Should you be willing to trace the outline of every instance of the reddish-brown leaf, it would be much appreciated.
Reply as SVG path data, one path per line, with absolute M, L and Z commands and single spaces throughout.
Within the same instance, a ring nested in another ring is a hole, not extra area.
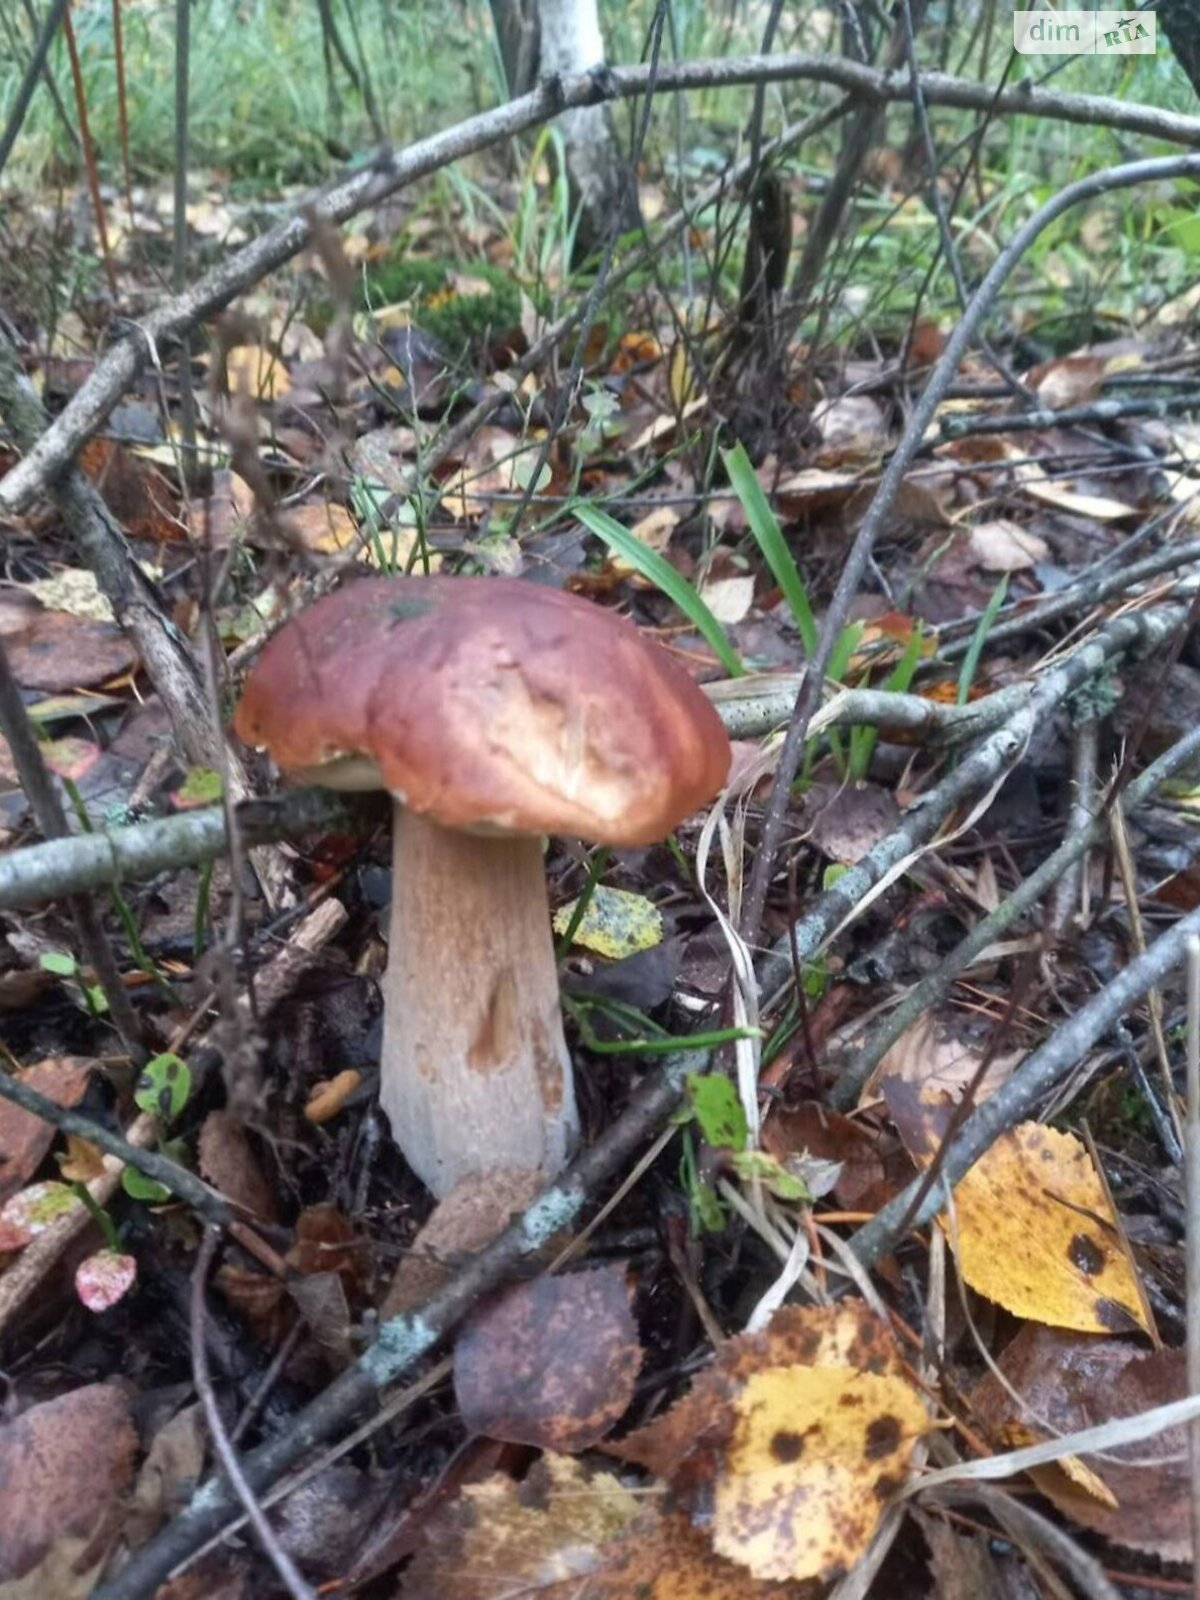
M 474 1317 L 458 1340 L 454 1357 L 456 1394 L 465 1425 L 472 1432 L 562 1452 L 582 1451 L 602 1439 L 629 1406 L 643 1354 L 631 1313 L 625 1268 L 616 1263 L 561 1277 L 545 1277 L 512 1287 Z
M 55 1136 L 54 1126 L 8 1101 L 0 1099 L 0 1203 L 28 1182 L 46 1154 Z M 84 1094 L 94 1062 L 85 1058 L 65 1056 L 48 1058 L 20 1071 L 17 1075 L 19 1081 L 64 1108 L 76 1106 Z

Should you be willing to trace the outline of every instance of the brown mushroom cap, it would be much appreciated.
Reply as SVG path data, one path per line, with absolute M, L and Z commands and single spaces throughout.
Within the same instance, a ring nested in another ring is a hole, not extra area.
M 448 827 L 466 830 L 561 834 L 624 847 L 654 842 L 716 794 L 728 773 L 731 751 L 723 725 L 708 700 L 669 655 L 626 620 L 578 597 L 512 578 L 393 578 L 358 580 L 317 602 L 272 638 L 252 671 L 234 721 L 243 740 L 266 747 L 284 772 L 343 787 L 385 787 L 408 807 Z

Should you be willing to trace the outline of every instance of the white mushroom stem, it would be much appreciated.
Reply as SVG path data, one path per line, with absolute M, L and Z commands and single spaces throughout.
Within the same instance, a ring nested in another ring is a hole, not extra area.
M 393 880 L 389 960 L 383 987 L 385 1009 L 380 1098 L 398 1144 L 410 1165 L 438 1198 L 463 1178 L 498 1168 L 539 1169 L 550 1177 L 566 1163 L 578 1138 L 578 1118 L 569 1056 L 565 1045 L 541 845 L 536 837 L 470 835 L 445 828 L 398 806 L 394 807 Z

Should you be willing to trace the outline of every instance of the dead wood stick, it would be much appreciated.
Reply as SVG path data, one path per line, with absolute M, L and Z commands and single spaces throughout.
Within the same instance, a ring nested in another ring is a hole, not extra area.
M 149 361 L 255 283 L 299 253 L 311 240 L 311 227 L 301 211 L 311 206 L 328 222 L 342 223 L 420 177 L 547 121 L 566 109 L 644 95 L 651 76 L 645 65 L 545 82 L 531 92 L 397 152 L 379 151 L 374 161 L 307 198 L 291 217 L 241 249 L 183 293 L 168 300 L 108 352 L 37 445 L 0 482 L 0 509 L 19 514 L 66 468 L 85 439 L 95 432 Z M 1021 114 L 1121 130 L 1192 147 L 1200 146 L 1200 119 L 1106 97 L 1065 94 L 1024 85 L 997 93 L 986 85 L 931 72 L 920 79 L 927 103 L 987 113 Z M 885 73 L 841 58 L 797 53 L 721 60 L 662 64 L 657 77 L 659 92 L 806 80 L 844 89 L 873 104 L 908 100 L 912 86 L 907 72 Z

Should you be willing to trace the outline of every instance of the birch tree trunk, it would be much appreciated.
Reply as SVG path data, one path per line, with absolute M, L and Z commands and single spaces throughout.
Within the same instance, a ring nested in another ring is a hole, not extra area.
M 621 228 L 637 227 L 639 218 L 634 177 L 626 170 L 609 105 L 570 109 L 558 119 L 565 143 L 568 177 L 580 215 L 576 254 L 587 253 L 603 242 L 614 217 L 619 217 Z M 597 0 L 537 0 L 540 29 L 540 76 L 583 74 L 605 65 L 605 50 L 599 22 Z

